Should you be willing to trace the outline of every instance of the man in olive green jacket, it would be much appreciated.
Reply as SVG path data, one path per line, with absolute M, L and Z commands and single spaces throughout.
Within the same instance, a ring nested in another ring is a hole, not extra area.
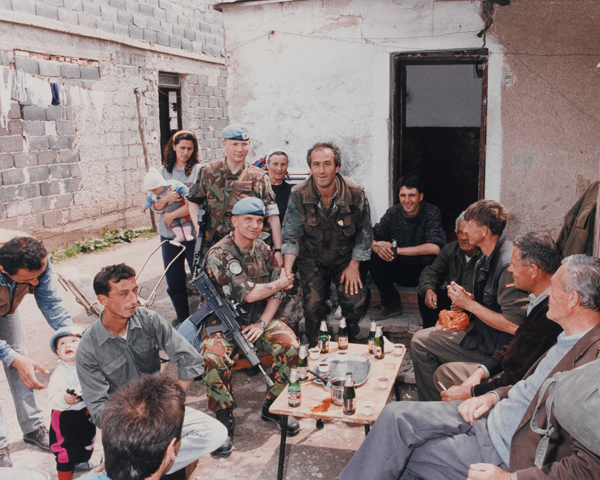
M 473 289 L 473 278 L 476 264 L 481 256 L 480 249 L 469 244 L 467 236 L 464 232 L 465 223 L 463 211 L 457 219 L 455 230 L 458 240 L 447 244 L 443 247 L 433 263 L 424 269 L 419 278 L 419 283 L 417 287 L 419 308 L 424 328 L 429 328 L 435 326 L 440 311 L 444 309 L 450 309 L 451 302 L 447 294 L 446 285 L 453 281 L 462 286 L 470 293 Z

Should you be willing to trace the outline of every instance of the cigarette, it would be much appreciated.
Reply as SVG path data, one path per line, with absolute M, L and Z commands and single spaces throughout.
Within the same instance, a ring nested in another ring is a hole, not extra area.
M 447 389 L 439 380 L 437 383 L 441 388 L 444 391 L 448 390 Z

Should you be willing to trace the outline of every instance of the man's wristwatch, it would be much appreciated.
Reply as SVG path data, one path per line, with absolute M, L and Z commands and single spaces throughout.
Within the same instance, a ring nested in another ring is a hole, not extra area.
M 279 253 L 277 252 L 281 253 L 281 248 L 275 248 L 274 251 L 275 253 Z
M 267 324 L 261 319 L 257 322 L 262 326 L 263 330 L 266 330 L 267 326 Z

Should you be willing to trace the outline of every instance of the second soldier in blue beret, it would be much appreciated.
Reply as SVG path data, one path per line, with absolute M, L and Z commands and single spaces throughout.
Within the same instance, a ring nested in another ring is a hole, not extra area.
M 285 269 L 279 270 L 274 263 L 274 255 L 270 248 L 258 237 L 262 231 L 265 206 L 259 198 L 247 197 L 236 203 L 232 210 L 233 231 L 211 248 L 207 255 L 206 271 L 220 295 L 240 304 L 244 313 L 237 319 L 245 337 L 260 350 L 273 355 L 272 379 L 275 385 L 268 390 L 260 415 L 264 421 L 273 422 L 281 429 L 283 421 L 281 416 L 269 412 L 269 407 L 289 382 L 290 365 L 296 362 L 299 345 L 296 335 L 283 321 L 274 318 L 284 292 L 293 285 L 293 275 Z M 226 338 L 224 331 L 213 331 L 215 324 L 219 324 L 219 318 L 213 313 L 202 322 L 200 328 L 201 343 L 200 352 L 204 356 L 205 370 L 204 376 L 209 409 L 214 411 L 218 420 L 228 428 L 229 436 L 228 441 L 211 455 L 218 457 L 226 457 L 230 455 L 233 443 L 234 425 L 233 410 L 235 403 L 231 390 L 231 367 L 235 364 L 231 357 L 236 347 L 234 343 Z M 287 422 L 287 436 L 296 436 L 299 432 L 299 425 L 296 419 L 290 416 Z M 193 324 L 187 319 L 178 330 L 189 339 L 195 336 Z M 206 325 L 210 325 L 212 334 L 207 333 Z

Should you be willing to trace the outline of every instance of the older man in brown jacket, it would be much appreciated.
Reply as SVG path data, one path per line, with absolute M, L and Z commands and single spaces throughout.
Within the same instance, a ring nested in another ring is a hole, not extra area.
M 600 346 L 600 260 L 582 255 L 567 257 L 552 279 L 548 295 L 550 299 L 548 317 L 562 326 L 564 330 L 557 342 L 540 361 L 535 364 L 519 383 L 462 402 L 432 403 L 397 402 L 387 405 L 367 438 L 340 476 L 340 480 L 374 478 L 379 480 L 420 478 L 424 480 L 447 479 L 497 480 L 564 479 L 590 480 L 600 478 L 600 458 L 577 441 L 553 417 L 552 424 L 556 427 L 550 438 L 549 447 L 541 469 L 534 464 L 536 450 L 542 436 L 533 432 L 529 425 L 534 410 L 538 402 L 538 391 L 545 379 L 561 371 L 567 371 L 596 359 Z M 538 423 L 543 426 L 546 420 L 544 401 L 542 397 Z

